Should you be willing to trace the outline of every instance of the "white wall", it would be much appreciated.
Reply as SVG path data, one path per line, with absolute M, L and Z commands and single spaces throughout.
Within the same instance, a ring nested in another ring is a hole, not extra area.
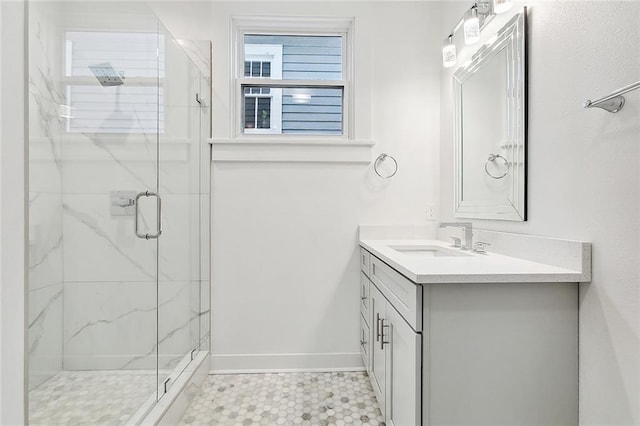
M 0 417 L 2 412 L 2 394 L 3 389 L 2 382 L 3 377 L 2 346 L 4 332 L 0 326 Z M 0 155 L 0 231 L 4 230 L 2 219 L 2 209 L 4 198 L 4 192 L 1 191 L 3 179 L 3 169 Z M 2 44 L 2 34 L 0 34 L 0 96 L 2 89 L 3 62 L 2 55 L 3 51 Z M 0 246 L 0 277 L 2 277 L 2 266 L 4 254 Z M 3 8 L 0 6 L 0 23 L 2 22 Z M 0 318 L 2 318 L 3 307 L 0 301 Z M 2 111 L 2 104 L 0 101 L 0 117 L 3 118 Z M 2 134 L 2 120 L 0 120 L 0 139 Z M 2 295 L 2 282 L 0 279 L 0 298 Z M 4 151 L 0 149 L 0 154 Z
M 355 17 L 355 139 L 375 141 L 373 159 L 382 151 L 395 156 L 399 165 L 398 175 L 385 183 L 374 177 L 371 165 L 327 163 L 213 163 L 213 297 L 213 368 L 221 369 L 354 367 L 358 365 L 358 295 L 357 228 L 359 224 L 423 223 L 426 204 L 436 201 L 438 166 L 439 33 L 439 6 L 431 3 L 409 2 L 214 2 L 213 9 L 213 128 L 214 140 L 231 138 L 230 16 L 262 15 Z
M 601 110 L 583 110 L 581 104 L 584 99 L 602 96 L 617 88 L 637 81 L 640 74 L 640 35 L 636 26 L 640 20 L 640 4 L 636 2 L 529 2 L 529 61 L 528 222 L 512 223 L 493 221 L 473 221 L 478 228 L 591 241 L 593 245 L 593 281 L 580 287 L 580 424 L 630 425 L 640 423 L 640 180 L 639 174 L 640 92 L 629 93 L 624 111 L 612 115 Z M 451 70 L 443 70 L 441 90 L 441 199 L 440 211 L 442 220 L 453 220 L 453 138 Z M 466 5 L 452 2 L 443 9 L 442 36 L 456 23 Z
M 24 424 L 25 361 L 25 333 L 24 329 L 25 311 L 25 244 L 26 236 L 25 163 L 25 94 L 26 88 L 24 54 L 24 2 L 16 0 L 11 2 L 0 2 L 0 49 L 2 56 L 0 67 L 0 91 L 1 95 L 0 118 L 2 125 L 0 136 L 1 183 L 0 198 L 3 207 L 0 225 L 1 234 L 0 259 L 2 266 L 0 282 L 0 341 L 2 354 L 0 360 L 0 425 L 17 425 Z

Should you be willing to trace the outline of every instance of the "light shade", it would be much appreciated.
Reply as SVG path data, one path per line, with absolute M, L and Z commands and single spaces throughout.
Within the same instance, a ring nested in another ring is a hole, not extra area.
M 513 0 L 493 0 L 493 11 L 495 14 L 499 14 L 503 13 L 507 11 L 513 7 Z
M 463 28 L 464 34 L 465 44 L 469 45 L 477 43 L 480 39 L 480 25 L 479 21 L 477 8 L 474 6 L 465 13 L 464 18 Z
M 457 58 L 456 47 L 452 39 L 452 35 L 449 35 L 444 41 L 442 50 L 443 66 L 448 68 L 453 66 L 456 64 Z

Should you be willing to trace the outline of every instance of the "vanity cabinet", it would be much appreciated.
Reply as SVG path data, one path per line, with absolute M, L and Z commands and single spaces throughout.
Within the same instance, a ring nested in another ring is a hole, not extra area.
M 361 253 L 361 338 L 363 359 L 386 424 L 394 426 L 500 424 L 577 425 L 578 401 L 578 287 L 576 282 L 464 282 L 416 284 L 364 248 Z
M 371 351 L 372 357 L 370 377 L 373 386 L 387 425 L 399 426 L 404 425 L 419 425 L 421 421 L 421 370 L 422 336 L 412 328 L 376 287 L 372 285 L 371 292 L 371 298 L 373 333 L 371 340 Z
M 392 300 L 397 302 L 412 293 L 410 288 L 404 288 L 394 278 L 392 271 L 386 270 L 374 257 L 370 257 L 370 275 L 375 281 L 370 281 L 366 275 L 360 275 L 369 283 L 367 302 L 369 317 L 368 323 L 370 328 L 367 363 L 365 362 L 375 394 L 387 425 L 421 425 L 421 390 L 422 334 L 414 328 L 416 324 L 414 315 L 413 327 L 407 320 L 394 306 Z M 404 313 L 413 312 L 410 308 L 400 302 L 401 309 Z M 413 310 L 417 307 L 415 297 L 421 293 L 413 291 Z M 413 290 L 419 288 L 412 284 Z

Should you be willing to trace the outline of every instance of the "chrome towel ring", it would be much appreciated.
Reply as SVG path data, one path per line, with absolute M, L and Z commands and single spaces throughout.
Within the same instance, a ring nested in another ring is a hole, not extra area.
M 374 170 L 378 176 L 384 179 L 388 179 L 394 176 L 397 172 L 398 166 L 397 162 L 395 158 L 385 153 L 381 153 L 374 162 Z M 393 162 L 393 172 L 389 174 L 383 174 L 378 170 L 379 165 L 387 159 L 391 159 Z
M 505 177 L 509 173 L 510 169 L 510 163 L 506 158 L 499 154 L 490 154 L 487 161 L 486 161 L 484 166 L 485 172 L 488 176 L 494 179 L 501 179 Z M 503 174 L 499 175 L 494 175 L 489 172 L 488 167 L 488 163 L 497 161 L 495 160 L 500 158 L 503 162 L 506 169 Z

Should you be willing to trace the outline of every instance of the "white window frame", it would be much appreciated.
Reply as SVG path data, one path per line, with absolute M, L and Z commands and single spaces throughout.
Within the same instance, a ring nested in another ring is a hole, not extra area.
M 242 140 L 254 140 L 258 137 L 278 137 L 282 139 L 311 140 L 316 141 L 320 140 L 327 141 L 353 140 L 354 136 L 353 125 L 353 85 L 352 80 L 353 74 L 353 18 L 311 18 L 289 17 L 233 17 L 232 22 L 232 44 L 231 48 L 232 58 L 231 63 L 232 67 L 231 104 L 233 113 L 231 119 L 232 138 Z M 342 36 L 342 80 L 278 80 L 279 87 L 298 88 L 342 88 L 343 94 L 343 118 L 342 135 L 315 135 L 311 136 L 291 134 L 266 134 L 262 132 L 258 134 L 246 133 L 243 128 L 242 111 L 244 94 L 242 86 L 254 84 L 265 84 L 274 88 L 273 78 L 244 78 L 244 71 L 245 54 L 244 49 L 244 37 L 248 34 L 283 35 L 318 36 Z

